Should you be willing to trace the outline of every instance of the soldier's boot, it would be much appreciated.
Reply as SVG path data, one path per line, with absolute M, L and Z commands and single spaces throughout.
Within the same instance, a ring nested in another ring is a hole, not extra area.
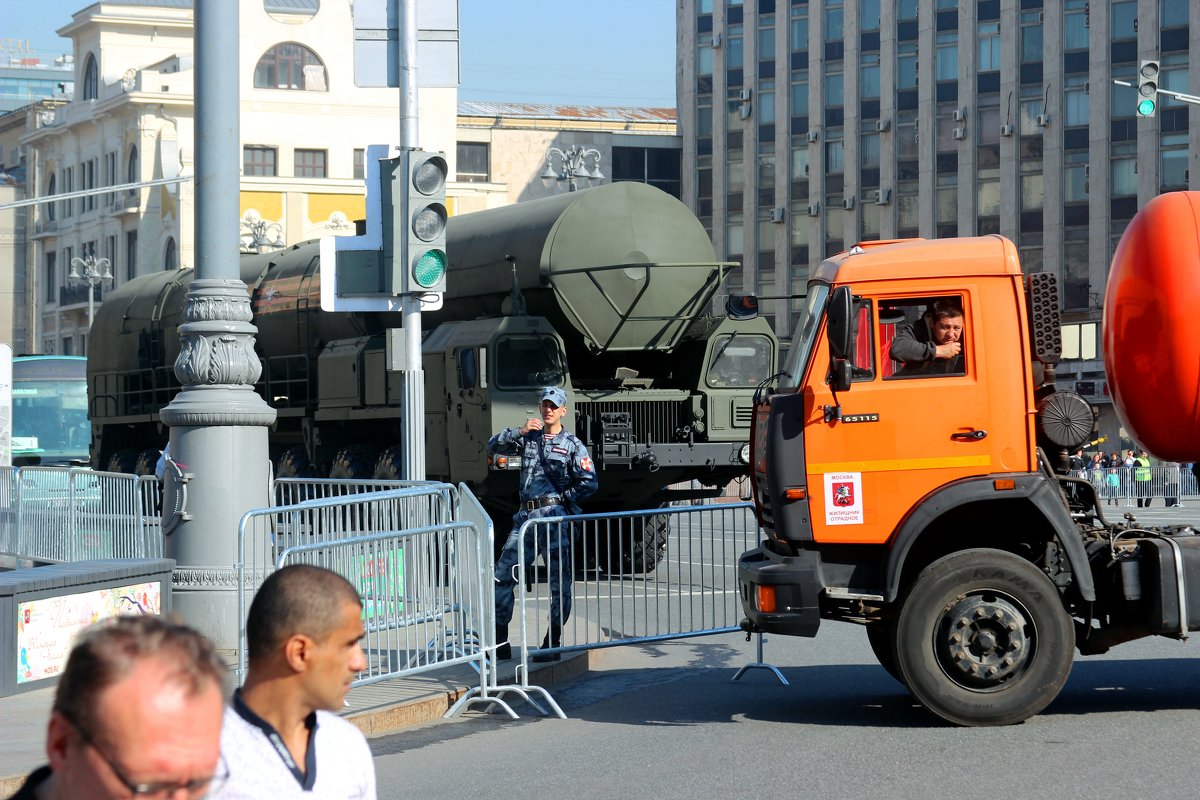
M 495 658 L 497 661 L 504 660 L 510 660 L 512 657 L 512 652 L 511 645 L 508 640 L 508 626 L 497 624 L 495 629 L 498 646 L 495 653 Z
M 557 652 L 553 653 L 546 653 L 545 650 L 553 647 L 555 648 L 561 646 L 561 625 L 551 625 L 546 635 L 543 640 L 540 650 L 531 656 L 532 661 L 541 663 L 548 662 L 552 662 L 561 660 L 561 654 Z

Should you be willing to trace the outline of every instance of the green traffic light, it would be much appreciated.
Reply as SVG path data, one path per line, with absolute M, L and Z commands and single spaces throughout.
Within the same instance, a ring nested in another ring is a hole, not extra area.
M 435 286 L 444 278 L 446 270 L 446 255 L 444 251 L 437 249 L 430 249 L 423 253 L 416 261 L 413 266 L 412 273 L 413 279 L 421 286 L 425 288 L 431 288 Z
M 1140 116 L 1151 116 L 1154 114 L 1156 107 L 1156 101 L 1150 98 L 1145 98 L 1140 100 L 1137 106 L 1137 111 Z

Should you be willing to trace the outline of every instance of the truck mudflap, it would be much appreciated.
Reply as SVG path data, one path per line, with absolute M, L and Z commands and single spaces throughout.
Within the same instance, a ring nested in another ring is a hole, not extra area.
M 814 637 L 820 625 L 821 617 L 818 597 L 822 587 L 819 554 L 802 550 L 798 556 L 783 556 L 763 546 L 743 554 L 738 563 L 739 594 L 747 619 L 743 626 L 747 629 L 792 636 Z M 774 590 L 774 610 L 759 609 L 759 587 L 769 587 Z

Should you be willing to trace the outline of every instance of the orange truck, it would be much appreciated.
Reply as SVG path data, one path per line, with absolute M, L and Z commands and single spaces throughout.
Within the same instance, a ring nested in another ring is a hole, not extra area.
M 784 372 L 756 397 L 751 449 L 753 494 L 765 540 L 739 559 L 739 587 L 747 631 L 813 637 L 824 619 L 861 624 L 879 663 L 935 715 L 962 726 L 1018 723 L 1044 709 L 1064 686 L 1075 654 L 1100 654 L 1116 644 L 1153 634 L 1182 640 L 1200 627 L 1200 536 L 1192 526 L 1143 526 L 1130 516 L 1107 520 L 1097 486 L 1067 474 L 1067 455 L 1094 438 L 1095 412 L 1081 396 L 1056 389 L 1054 375 L 1061 348 L 1057 284 L 1052 274 L 1023 275 L 1013 243 L 996 235 L 975 238 L 866 242 L 823 262 L 809 282 L 804 316 L 798 322 Z M 1116 408 L 1131 435 L 1157 457 L 1180 462 L 1200 460 L 1200 261 L 1200 193 L 1172 193 L 1152 200 L 1132 221 L 1116 252 L 1104 305 L 1104 352 Z

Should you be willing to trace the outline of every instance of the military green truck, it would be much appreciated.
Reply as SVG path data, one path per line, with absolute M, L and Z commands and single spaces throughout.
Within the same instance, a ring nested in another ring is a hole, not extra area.
M 501 534 L 508 529 L 517 499 L 518 460 L 490 460 L 485 444 L 493 433 L 536 415 L 539 386 L 560 385 L 568 394 L 568 426 L 589 446 L 601 487 L 586 505 L 586 512 L 643 509 L 714 493 L 747 472 L 753 388 L 776 372 L 777 339 L 762 319 L 734 319 L 707 313 L 733 264 L 718 262 L 704 228 L 682 202 L 639 182 L 615 184 L 451 218 L 448 228 L 449 269 L 443 307 L 423 314 L 427 469 L 428 478 L 469 484 L 489 509 Z M 319 303 L 319 247 L 308 241 L 279 252 L 242 257 L 242 278 L 250 290 L 263 373 L 257 389 L 279 414 L 269 438 L 278 476 L 393 478 L 401 476 L 402 376 L 386 369 L 386 331 L 402 325 L 398 314 L 322 312 Z M 93 464 L 109 470 L 148 473 L 168 435 L 157 414 L 180 388 L 172 367 L 179 348 L 178 328 L 191 270 L 140 276 L 110 294 L 96 314 L 89 350 L 89 391 Z M 624 570 L 652 569 L 665 543 L 664 517 L 648 516 L 635 546 L 621 549 Z

